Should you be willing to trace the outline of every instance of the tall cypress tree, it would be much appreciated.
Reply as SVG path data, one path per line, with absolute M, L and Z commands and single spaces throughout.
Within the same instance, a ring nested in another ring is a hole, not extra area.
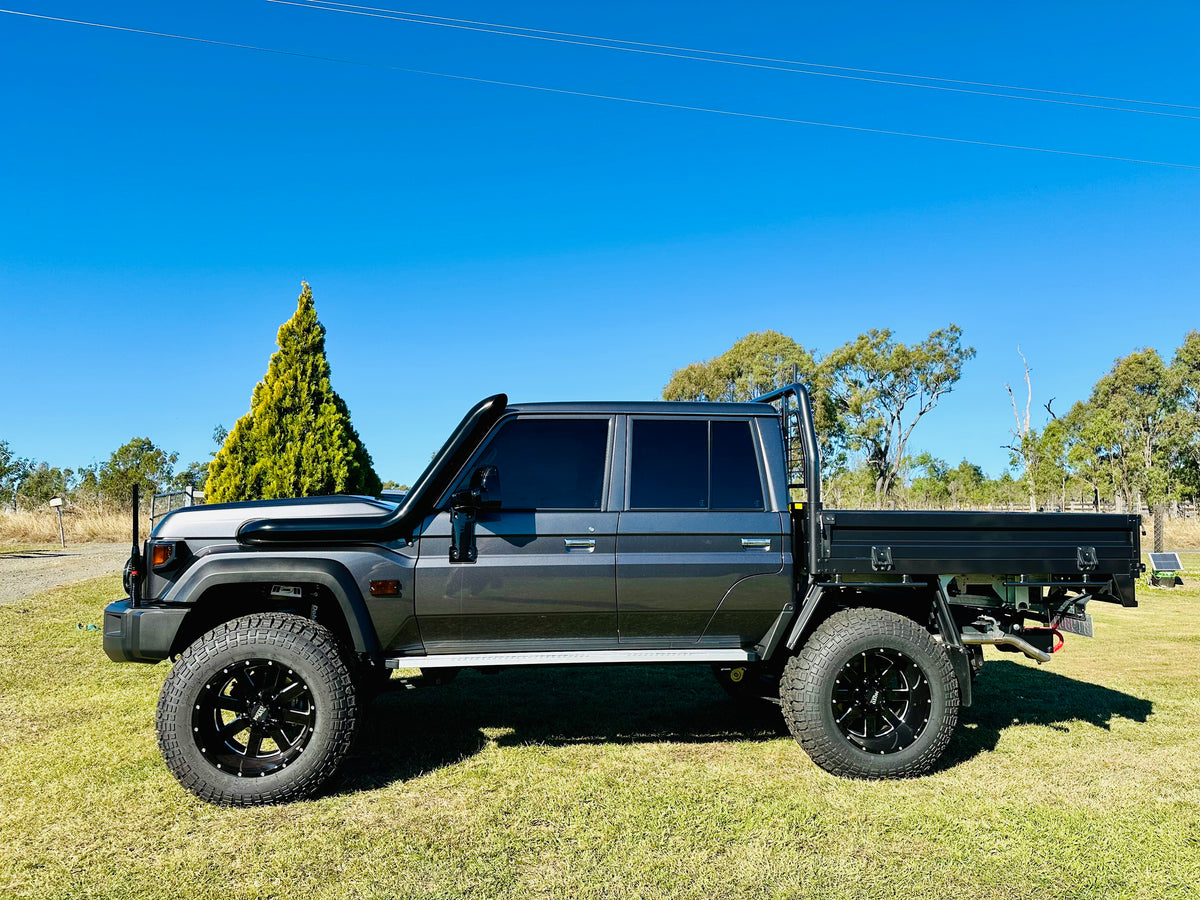
M 378 495 L 382 485 L 372 466 L 371 459 L 353 425 L 345 401 L 331 388 L 330 369 L 324 346 L 326 330 L 318 320 L 310 286 L 304 282 L 294 316 L 280 327 L 277 338 L 279 348 L 271 357 L 267 373 L 254 389 L 249 413 L 239 419 L 210 465 L 205 495 L 209 503 L 346 493 Z

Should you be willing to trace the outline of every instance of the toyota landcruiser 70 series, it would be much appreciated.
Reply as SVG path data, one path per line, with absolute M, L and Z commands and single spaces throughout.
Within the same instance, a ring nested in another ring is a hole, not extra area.
M 125 574 L 128 596 L 105 609 L 103 648 L 116 661 L 175 660 L 156 709 L 159 742 L 168 767 L 185 787 L 210 802 L 237 805 L 286 801 L 317 793 L 339 768 L 373 687 L 397 667 L 448 677 L 462 668 L 706 662 L 730 694 L 777 701 L 791 733 L 819 767 L 848 778 L 919 776 L 934 767 L 950 742 L 988 644 L 1046 663 L 1068 633 L 1091 636 L 1090 600 L 1136 605 L 1133 586 L 1141 569 L 1139 518 L 1133 515 L 830 510 L 821 507 L 817 440 L 805 387 L 794 384 L 747 403 L 674 402 L 509 404 L 504 394 L 486 398 L 471 410 L 401 501 L 340 496 L 189 507 L 165 515 L 142 546 L 137 539 Z

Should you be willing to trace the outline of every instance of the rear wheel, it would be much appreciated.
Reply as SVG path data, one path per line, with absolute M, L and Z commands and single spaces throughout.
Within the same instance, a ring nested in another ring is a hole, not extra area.
M 836 775 L 863 778 L 897 778 L 925 774 L 942 757 L 957 724 L 960 698 L 958 682 L 945 649 L 921 625 L 899 614 L 879 609 L 849 609 L 834 614 L 815 630 L 801 651 L 784 668 L 780 694 L 789 730 L 817 765 Z
M 157 710 L 158 738 L 167 766 L 184 787 L 206 801 L 231 807 L 290 801 L 314 795 L 331 779 L 349 748 L 358 719 L 358 701 L 353 676 L 330 631 L 310 620 L 290 614 L 263 614 L 230 621 L 200 637 L 179 658 L 163 686 Z

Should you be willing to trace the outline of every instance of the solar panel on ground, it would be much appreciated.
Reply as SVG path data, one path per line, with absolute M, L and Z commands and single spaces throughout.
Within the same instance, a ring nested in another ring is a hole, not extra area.
M 1150 561 L 1150 567 L 1152 571 L 1159 572 L 1174 572 L 1182 570 L 1182 565 L 1177 553 L 1155 553 L 1148 553 Z

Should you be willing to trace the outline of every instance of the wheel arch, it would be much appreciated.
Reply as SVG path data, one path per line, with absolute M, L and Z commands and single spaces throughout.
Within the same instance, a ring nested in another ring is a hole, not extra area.
M 189 605 L 193 607 L 181 624 L 171 648 L 171 657 L 176 656 L 201 634 L 226 621 L 253 613 L 293 611 L 308 616 L 314 601 L 318 606 L 317 621 L 326 626 L 357 654 L 374 658 L 379 655 L 378 640 L 362 594 L 346 567 L 335 560 L 281 556 L 250 561 L 236 558 L 212 560 L 192 568 L 163 599 L 168 603 Z M 314 591 L 301 599 L 265 597 L 261 591 L 275 584 L 310 586 Z
M 913 588 L 899 589 L 882 586 L 870 589 L 836 588 L 817 586 L 810 590 L 786 637 L 786 645 L 789 651 L 797 651 L 814 631 L 833 614 L 841 609 L 862 608 L 882 609 L 902 615 L 927 628 L 936 610 L 937 588 L 922 586 Z

